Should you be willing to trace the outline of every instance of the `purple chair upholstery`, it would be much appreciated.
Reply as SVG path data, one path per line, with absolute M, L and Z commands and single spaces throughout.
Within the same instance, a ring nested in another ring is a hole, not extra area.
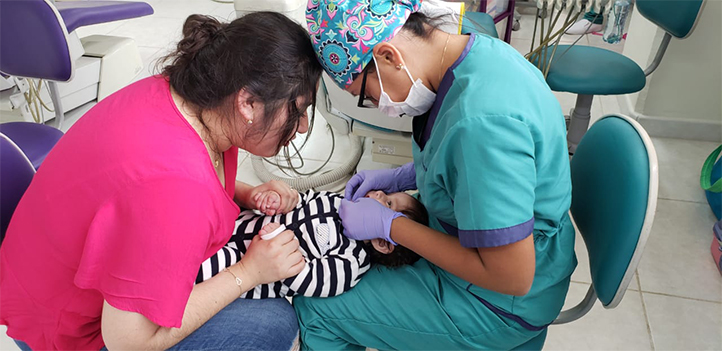
M 63 81 L 71 80 L 73 67 L 66 36 L 81 26 L 103 23 L 149 15 L 153 13 L 152 7 L 146 3 L 138 2 L 106 1 L 78 1 L 54 3 L 49 0 L 0 0 L 0 71 L 15 76 Z
M 30 161 L 34 169 L 37 170 L 50 151 L 63 135 L 61 131 L 46 125 L 26 122 L 12 122 L 8 123 L 0 124 L 0 132 L 6 136 L 16 144 Z
M 79 27 L 149 15 L 153 13 L 152 7 L 146 3 L 140 2 L 105 1 L 77 1 L 56 3 L 51 0 L 0 0 L 0 72 L 13 76 L 48 80 L 48 85 L 54 106 L 58 129 L 63 125 L 64 113 L 56 81 L 70 81 L 73 77 L 74 61 L 70 51 L 69 34 Z
M 12 76 L 48 79 L 58 81 L 68 81 L 72 76 L 72 63 L 67 38 L 67 33 L 62 19 L 48 0 L 0 0 L 0 71 Z
M 66 26 L 68 33 L 72 32 L 78 27 L 140 17 L 153 14 L 153 9 L 149 4 L 142 2 L 110 1 L 68 1 L 64 2 L 56 2 L 55 6 L 58 10 Z
M 29 185 L 35 173 L 33 166 L 18 147 L 9 138 L 0 133 L 0 243 L 4 237 L 12 215 L 26 189 Z

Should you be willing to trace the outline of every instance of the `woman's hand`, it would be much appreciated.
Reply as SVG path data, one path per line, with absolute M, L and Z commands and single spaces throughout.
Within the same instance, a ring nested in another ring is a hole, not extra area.
M 342 200 L 338 212 L 344 226 L 344 234 L 349 238 L 357 240 L 368 240 L 380 238 L 397 245 L 391 238 L 391 225 L 394 219 L 405 216 L 384 206 L 374 199 L 368 198 L 360 198 L 355 201 Z
M 416 189 L 416 176 L 413 163 L 411 162 L 400 167 L 392 169 L 370 170 L 366 170 L 360 171 L 351 178 L 348 182 L 345 189 L 345 199 L 355 201 L 365 196 L 370 190 L 381 190 L 390 193 Z
M 261 239 L 259 235 L 254 236 L 246 254 L 239 263 L 247 273 L 253 275 L 257 284 L 264 284 L 273 282 L 288 278 L 299 274 L 307 263 L 299 250 L 299 243 L 292 231 L 286 230 L 281 233 L 272 239 L 266 240 Z M 268 232 L 272 231 L 271 227 L 267 228 L 270 224 L 262 229 Z
M 296 207 L 299 199 L 299 195 L 297 191 L 293 189 L 287 184 L 281 181 L 273 180 L 255 187 L 251 191 L 250 197 L 256 209 L 257 209 L 268 215 L 281 214 L 287 213 Z M 264 193 L 270 191 L 275 192 L 280 198 L 278 205 L 273 213 L 266 213 L 266 209 L 262 207 L 261 201 Z

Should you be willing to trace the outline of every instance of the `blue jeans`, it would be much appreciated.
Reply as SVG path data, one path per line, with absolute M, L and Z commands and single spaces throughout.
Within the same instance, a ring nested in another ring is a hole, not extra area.
M 278 298 L 274 299 L 248 300 L 237 299 L 221 311 L 193 333 L 168 350 L 178 351 L 187 350 L 290 350 L 293 342 L 298 332 L 298 322 L 293 308 L 285 298 Z M 32 350 L 23 341 L 14 340 L 22 351 Z

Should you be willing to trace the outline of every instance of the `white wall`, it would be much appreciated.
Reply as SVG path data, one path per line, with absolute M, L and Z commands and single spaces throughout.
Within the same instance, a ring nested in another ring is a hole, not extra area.
M 722 0 L 706 0 L 701 16 L 692 35 L 685 39 L 673 38 L 661 64 L 654 73 L 647 78 L 647 86 L 639 93 L 623 97 L 621 102 L 631 109 L 632 114 L 647 123 L 653 123 L 650 133 L 662 136 L 683 137 L 693 139 L 722 140 Z M 645 69 L 653 59 L 664 32 L 635 11 L 632 17 L 624 50 L 624 54 L 632 59 Z

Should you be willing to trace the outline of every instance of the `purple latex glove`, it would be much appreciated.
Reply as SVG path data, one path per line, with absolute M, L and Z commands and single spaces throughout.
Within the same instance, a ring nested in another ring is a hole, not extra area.
M 397 245 L 390 237 L 391 224 L 394 219 L 404 215 L 384 206 L 374 199 L 368 198 L 361 198 L 354 202 L 343 199 L 338 211 L 344 227 L 344 233 L 349 238 L 357 240 L 369 240 L 377 238 L 383 239 L 395 245 Z
M 364 197 L 369 191 L 376 190 L 381 190 L 387 193 L 393 193 L 407 190 L 416 189 L 416 176 L 413 161 L 400 167 L 392 169 L 370 170 L 361 171 L 354 175 L 349 181 L 346 186 L 345 193 L 345 197 L 353 201 Z

